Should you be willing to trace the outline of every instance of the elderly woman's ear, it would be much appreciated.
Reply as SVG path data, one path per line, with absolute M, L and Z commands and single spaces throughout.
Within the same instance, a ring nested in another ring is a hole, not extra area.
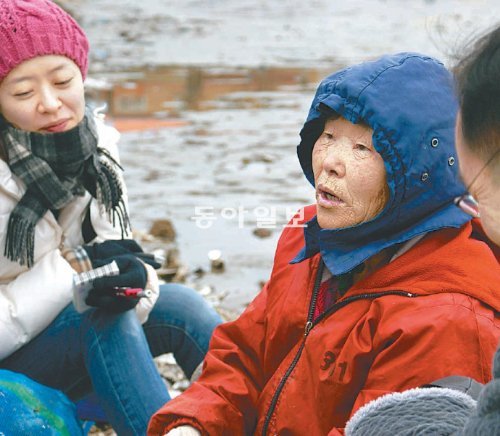
M 384 208 L 389 198 L 389 190 L 386 180 L 386 171 L 382 157 L 374 148 L 372 140 L 373 130 L 365 124 L 353 124 L 342 117 L 339 116 L 326 120 L 323 132 L 315 143 L 312 154 L 312 164 L 316 190 L 318 224 L 324 229 L 335 229 L 354 226 L 374 219 Z

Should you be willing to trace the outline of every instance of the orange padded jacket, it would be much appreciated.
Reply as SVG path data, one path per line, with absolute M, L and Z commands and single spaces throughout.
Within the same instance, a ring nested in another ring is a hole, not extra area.
M 319 254 L 296 265 L 289 263 L 304 244 L 302 228 L 285 228 L 278 244 L 272 275 L 265 287 L 237 320 L 219 326 L 214 333 L 201 377 L 185 393 L 166 404 L 151 420 L 148 435 L 159 435 L 178 425 L 191 425 L 208 435 L 243 435 L 247 434 L 312 435 L 336 434 L 359 407 L 385 393 L 413 388 L 452 375 L 471 377 L 483 384 L 490 379 L 492 359 L 500 336 L 500 278 L 499 255 L 484 241 L 478 223 L 468 223 L 460 229 L 446 229 L 430 233 L 404 254 L 357 283 L 323 315 L 312 321 L 316 291 L 318 287 L 317 272 L 321 260 Z M 305 219 L 311 218 L 316 212 L 314 206 L 306 208 Z

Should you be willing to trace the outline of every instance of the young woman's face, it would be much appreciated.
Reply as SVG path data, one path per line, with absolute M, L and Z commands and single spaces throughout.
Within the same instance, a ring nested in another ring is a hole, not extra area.
M 20 64 L 7 75 L 0 84 L 0 111 L 6 120 L 18 128 L 27 131 L 43 133 L 50 133 L 66 131 L 74 127 L 83 119 L 85 108 L 84 90 L 82 75 L 77 65 L 67 57 L 56 55 L 45 55 L 30 59 Z
M 373 219 L 382 211 L 389 198 L 389 189 L 386 182 L 386 173 L 383 159 L 373 146 L 372 141 L 373 130 L 365 125 L 354 124 L 341 117 L 327 121 L 323 132 L 314 145 L 312 156 L 313 171 L 315 180 L 318 224 L 325 229 L 335 229 L 353 226 Z

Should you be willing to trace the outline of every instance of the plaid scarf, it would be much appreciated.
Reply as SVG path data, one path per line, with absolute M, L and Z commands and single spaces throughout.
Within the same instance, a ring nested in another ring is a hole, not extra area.
M 123 235 L 129 227 L 129 220 L 123 200 L 123 188 L 115 168 L 119 165 L 106 150 L 97 147 L 98 139 L 94 116 L 88 108 L 83 119 L 77 126 L 67 131 L 50 134 L 23 131 L 14 127 L 3 118 L 0 123 L 0 138 L 6 151 L 11 171 L 26 184 L 26 192 L 12 212 L 9 219 L 4 255 L 11 260 L 32 267 L 34 259 L 35 225 L 49 209 L 57 216 L 60 209 L 66 205 L 76 196 L 82 196 L 87 191 L 103 205 L 114 225 L 117 216 Z

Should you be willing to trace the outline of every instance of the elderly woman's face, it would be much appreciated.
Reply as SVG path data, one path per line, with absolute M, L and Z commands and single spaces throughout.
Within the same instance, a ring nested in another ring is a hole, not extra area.
M 370 220 L 377 216 L 383 209 L 389 199 L 389 189 L 386 182 L 386 173 L 383 160 L 379 153 L 374 149 L 372 142 L 372 129 L 364 125 L 354 124 L 341 117 L 326 121 L 323 133 L 316 142 L 313 149 L 312 160 L 316 190 L 317 210 L 317 216 L 320 227 L 326 229 L 334 229 L 354 226 Z
M 455 140 L 460 169 L 462 180 L 478 203 L 479 212 L 481 217 L 481 222 L 485 232 L 490 239 L 498 245 L 500 245 L 500 196 L 499 175 L 493 173 L 498 167 L 497 161 L 492 161 L 485 168 L 486 162 L 469 149 L 461 133 L 461 119 L 458 115 L 455 133 Z M 495 159 L 500 159 L 500 154 Z

